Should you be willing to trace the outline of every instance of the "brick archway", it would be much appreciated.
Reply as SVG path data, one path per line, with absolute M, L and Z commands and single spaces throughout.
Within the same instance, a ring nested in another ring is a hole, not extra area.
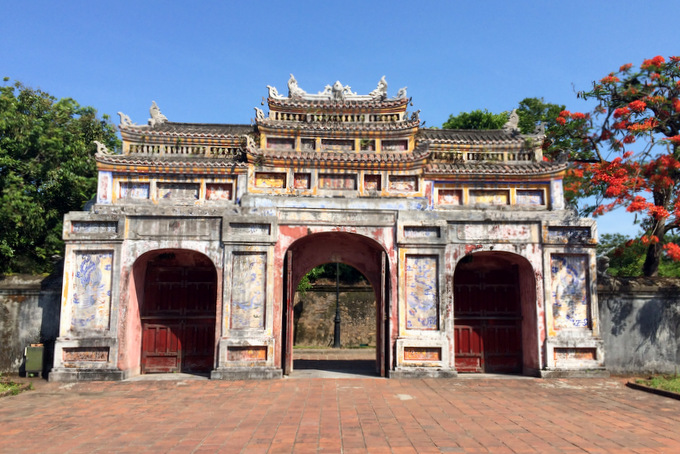
M 526 259 L 516 254 L 501 252 L 483 252 L 470 255 L 458 263 L 454 276 L 454 309 L 455 367 L 458 372 L 521 373 L 528 368 L 532 368 L 537 360 L 536 315 L 536 288 L 532 267 Z
M 284 302 L 282 326 L 283 348 L 282 362 L 284 374 L 289 374 L 292 369 L 293 323 L 293 309 L 295 290 L 300 279 L 314 267 L 326 263 L 338 262 L 354 267 L 367 279 L 373 288 L 376 300 L 376 370 L 381 376 L 385 376 L 389 361 L 389 317 L 385 317 L 388 305 L 388 273 L 387 256 L 383 247 L 375 241 L 362 235 L 343 232 L 324 232 L 306 236 L 294 242 L 287 250 L 284 263 Z
M 210 259 L 201 253 L 193 251 L 168 249 L 149 252 L 138 258 L 133 267 L 139 314 L 140 346 L 140 373 L 185 372 L 209 372 L 214 368 L 217 288 L 216 268 Z

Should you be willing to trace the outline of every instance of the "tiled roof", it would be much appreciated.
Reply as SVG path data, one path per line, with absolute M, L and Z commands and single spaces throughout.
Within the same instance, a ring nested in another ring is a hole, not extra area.
M 291 98 L 279 99 L 269 97 L 268 102 L 269 106 L 289 108 L 314 108 L 328 110 L 376 109 L 387 108 L 392 108 L 406 105 L 410 101 L 406 98 L 392 98 L 381 100 L 377 99 L 363 100 L 331 100 L 327 99 L 317 100 L 311 100 L 296 98 Z
M 429 148 L 425 145 L 417 148 L 412 152 L 383 152 L 379 153 L 371 152 L 344 152 L 310 151 L 276 150 L 249 149 L 249 152 L 256 157 L 262 157 L 266 161 L 270 161 L 279 160 L 300 163 L 365 163 L 369 164 L 390 163 L 414 163 L 426 159 L 430 152 Z
M 446 143 L 473 144 L 484 143 L 509 144 L 513 143 L 524 144 L 524 137 L 519 134 L 515 134 L 501 130 L 467 130 L 445 129 L 436 129 L 424 128 L 419 131 L 422 139 L 431 141 L 434 143 Z
M 214 158 L 161 155 L 148 155 L 132 154 L 128 155 L 106 154 L 97 154 L 95 157 L 97 162 L 115 165 L 138 166 L 188 167 L 200 167 L 204 168 L 225 167 L 247 167 L 245 160 L 245 156 Z
M 255 127 L 251 125 L 239 124 L 216 124 L 186 123 L 166 122 L 152 127 L 147 125 L 139 126 L 128 126 L 120 125 L 121 132 L 125 132 L 131 134 L 150 134 L 164 136 L 221 137 L 239 137 L 245 134 L 255 132 Z
M 316 131 L 390 131 L 411 129 L 419 126 L 420 120 L 413 120 L 394 122 L 379 122 L 357 123 L 327 122 L 300 122 L 272 120 L 268 118 L 257 123 L 263 127 L 274 129 L 302 129 Z
M 436 174 L 443 175 L 447 174 L 456 175 L 502 175 L 506 176 L 513 175 L 545 175 L 554 174 L 563 171 L 567 168 L 567 163 L 548 162 L 516 163 L 473 162 L 467 161 L 468 162 L 445 163 L 430 163 L 425 168 L 425 174 Z

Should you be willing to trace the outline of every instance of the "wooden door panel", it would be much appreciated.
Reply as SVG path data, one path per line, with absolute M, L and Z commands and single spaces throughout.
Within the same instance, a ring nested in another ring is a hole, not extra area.
M 483 346 L 480 328 L 470 324 L 471 321 L 467 321 L 462 320 L 460 325 L 457 323 L 454 328 L 455 364 L 456 369 L 460 372 L 481 372 L 483 368 L 483 354 L 482 356 Z
M 185 322 L 183 330 L 183 341 L 182 343 L 185 347 L 183 351 L 182 371 L 200 371 L 211 370 L 213 365 L 214 357 L 213 353 L 214 349 L 215 337 L 214 331 L 215 327 L 215 319 L 204 318 L 195 320 L 191 319 Z
M 456 369 L 461 372 L 520 372 L 522 364 L 521 328 L 521 311 L 518 287 L 518 277 L 516 269 L 512 267 L 504 270 L 489 270 L 477 271 L 473 268 L 466 270 L 457 270 L 454 277 L 454 305 L 455 361 Z
M 179 368 L 181 355 L 181 344 L 178 335 L 180 331 L 180 325 L 161 321 L 161 323 L 144 323 L 143 327 L 142 373 L 156 373 L 179 372 Z
M 141 367 L 143 373 L 193 371 L 210 371 L 214 364 L 215 332 L 216 318 L 216 278 L 214 268 L 189 266 L 166 266 L 150 263 L 147 268 L 144 303 L 141 309 L 142 331 L 142 352 Z

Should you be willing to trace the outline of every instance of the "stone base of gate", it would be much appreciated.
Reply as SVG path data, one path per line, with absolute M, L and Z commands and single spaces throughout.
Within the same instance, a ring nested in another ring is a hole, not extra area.
M 542 378 L 606 378 L 610 377 L 610 373 L 604 368 L 595 368 L 593 369 L 548 369 L 539 371 L 539 377 Z
M 245 367 L 247 368 L 221 368 L 211 371 L 210 378 L 216 380 L 253 380 L 274 379 L 278 379 L 282 378 L 282 370 L 277 368 Z
M 410 368 L 397 368 L 397 369 L 389 372 L 389 379 L 410 379 L 433 378 L 454 378 L 458 376 L 457 371 L 448 369 Z
M 48 379 L 51 382 L 66 382 L 89 381 L 121 381 L 129 378 L 128 372 L 114 369 L 99 369 L 53 369 L 49 372 Z

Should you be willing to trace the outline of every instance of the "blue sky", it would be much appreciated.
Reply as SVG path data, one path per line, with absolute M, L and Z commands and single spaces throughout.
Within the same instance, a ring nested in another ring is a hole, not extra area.
M 145 124 L 152 99 L 171 121 L 215 123 L 249 123 L 267 90 L 266 85 L 274 85 L 283 93 L 290 73 L 295 75 L 301 88 L 313 93 L 338 80 L 361 94 L 373 90 L 381 76 L 386 76 L 390 96 L 405 85 L 426 126 L 440 126 L 450 115 L 483 107 L 495 112 L 512 109 L 524 97 L 543 97 L 546 101 L 566 105 L 569 110 L 584 111 L 590 106 L 576 97 L 575 91 L 590 88 L 591 82 L 629 62 L 636 64 L 656 55 L 678 55 L 680 31 L 674 20 L 680 16 L 680 1 L 654 1 L 654 12 L 647 12 L 640 1 L 421 1 L 347 1 L 340 2 L 296 1 L 182 2 L 178 1 L 104 2 L 80 1 L 0 1 L 0 77 L 9 77 L 61 97 L 71 97 L 117 119 L 116 112 L 122 111 L 138 123 Z M 601 217 L 599 232 L 636 234 L 631 217 Z

